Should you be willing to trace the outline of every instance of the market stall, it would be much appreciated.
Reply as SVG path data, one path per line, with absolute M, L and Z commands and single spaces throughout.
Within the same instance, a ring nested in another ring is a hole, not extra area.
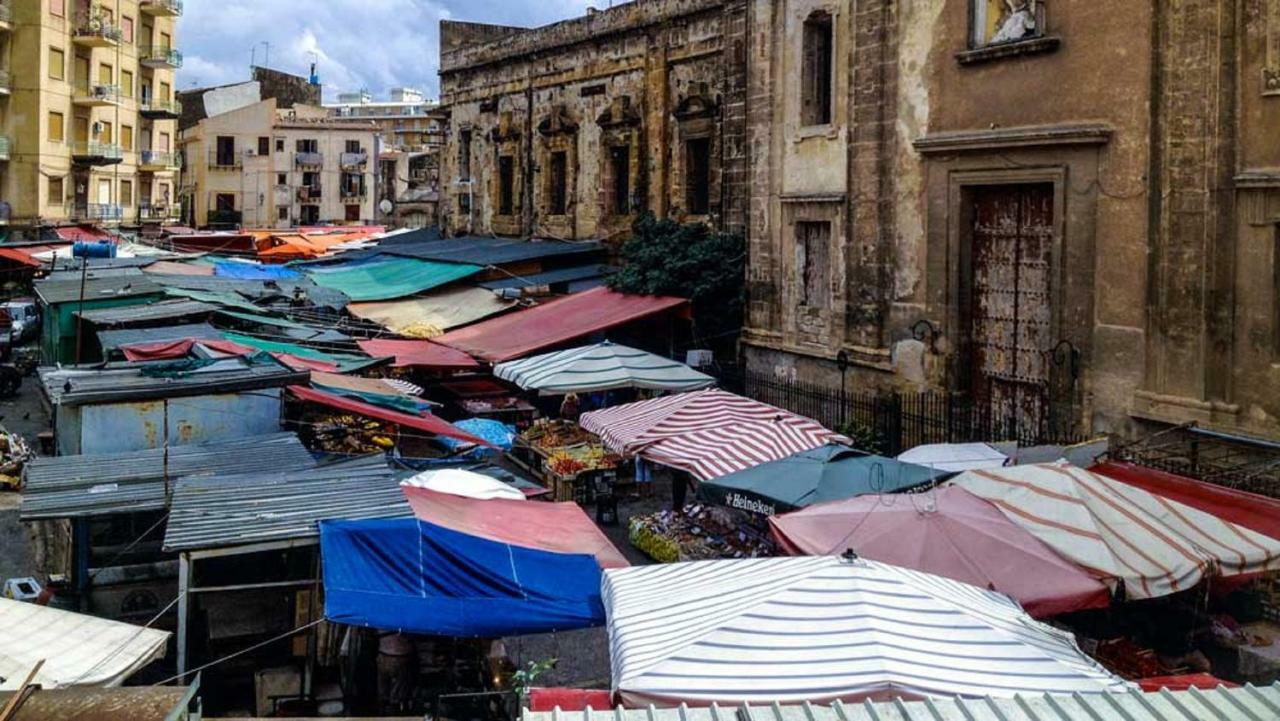
M 587 393 L 621 389 L 642 389 L 670 392 L 697 390 L 714 385 L 715 379 L 674 360 L 641 350 L 605 341 L 599 344 L 555 352 L 495 365 L 493 374 L 526 390 L 536 391 L 544 395 L 559 395 L 571 393 Z
M 439 383 L 436 388 L 445 400 L 448 411 L 459 417 L 468 418 L 484 418 L 498 421 L 519 427 L 525 427 L 533 421 L 537 410 L 531 403 L 515 394 L 510 388 L 490 378 L 474 376 Z
M 606 449 L 599 437 L 582 429 L 578 424 L 568 420 L 539 419 L 516 437 L 509 458 L 539 479 L 551 489 L 555 500 L 587 503 L 591 501 L 597 481 L 615 487 L 629 484 L 631 476 L 624 467 L 622 457 Z
M 677 510 L 664 510 L 647 516 L 633 516 L 630 521 L 628 531 L 631 544 L 657 562 L 666 563 L 733 558 L 747 558 L 770 557 L 778 555 L 777 546 L 769 536 L 765 527 L 748 522 L 741 514 L 724 507 L 705 504 L 696 504 Z

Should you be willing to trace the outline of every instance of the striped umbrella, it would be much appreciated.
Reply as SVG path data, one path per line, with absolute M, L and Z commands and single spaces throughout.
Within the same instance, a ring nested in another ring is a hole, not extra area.
M 701 562 L 607 570 L 603 590 L 610 640 L 613 689 L 628 706 L 689 704 L 694 706 L 846 701 L 892 696 L 1012 696 L 1020 693 L 1087 694 L 1130 690 L 1130 685 L 1106 671 L 1078 648 L 1071 635 L 1033 620 L 1009 597 L 948 579 L 866 560 L 810 557 Z
M 674 360 L 626 346 L 605 343 L 546 354 L 495 365 L 494 375 L 527 390 L 536 390 L 546 395 L 593 392 L 622 388 L 634 388 L 664 391 L 685 391 L 705 388 L 714 384 L 714 379 Z
M 830 442 L 849 443 L 847 439 L 825 428 L 815 421 L 763 403 L 717 389 L 711 389 L 634 403 L 584 414 L 581 420 L 582 427 L 601 436 L 606 445 L 616 452 L 640 456 L 658 463 L 687 471 L 700 480 L 708 480 L 819 447 Z

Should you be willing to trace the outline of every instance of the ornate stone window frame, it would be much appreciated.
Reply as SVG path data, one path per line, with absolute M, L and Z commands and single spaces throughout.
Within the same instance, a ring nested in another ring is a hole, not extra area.
M 1280 0 L 1266 0 L 1265 11 L 1265 23 L 1266 27 L 1265 38 L 1266 45 L 1265 54 L 1265 63 L 1262 69 L 1262 95 L 1272 97 L 1280 97 Z
M 642 205 L 643 191 L 641 187 L 642 149 L 643 137 L 641 133 L 642 119 L 640 113 L 633 105 L 629 96 L 617 97 L 595 120 L 600 129 L 601 164 L 600 177 L 608 180 L 602 184 L 600 195 L 602 217 L 628 222 Z M 629 175 L 628 182 L 630 197 L 626 200 L 630 212 L 622 216 L 616 212 L 617 204 L 613 192 L 612 148 L 627 147 L 629 155 L 628 163 Z
M 1049 33 L 1047 0 L 1001 0 L 1033 16 L 1036 25 L 1034 33 L 1015 40 L 995 41 L 980 40 L 978 30 L 986 21 L 986 12 L 991 0 L 968 0 L 968 13 L 969 17 L 966 49 L 956 54 L 957 61 L 962 65 L 978 64 L 1006 58 L 1054 52 L 1061 44 L 1061 38 Z

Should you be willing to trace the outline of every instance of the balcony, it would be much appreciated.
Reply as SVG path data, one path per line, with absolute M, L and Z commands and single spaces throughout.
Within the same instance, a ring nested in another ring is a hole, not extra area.
M 120 100 L 118 86 L 112 85 L 93 85 L 85 87 L 76 87 L 73 99 L 73 104 L 83 107 L 101 107 L 118 105 Z
M 180 52 L 169 47 L 159 46 L 150 46 L 139 49 L 139 63 L 145 67 L 156 69 L 179 69 L 183 63 L 183 56 Z
M 152 120 L 179 119 L 182 112 L 181 102 L 176 100 L 163 100 L 144 95 L 140 102 L 139 112 L 142 117 Z
M 138 216 L 140 221 L 145 222 L 165 222 L 178 220 L 181 216 L 181 205 L 176 203 L 167 205 L 163 204 L 154 204 L 145 199 L 139 206 Z
M 317 184 L 298 188 L 297 195 L 299 202 L 306 204 L 319 203 L 322 198 L 322 186 Z
M 359 187 L 345 187 L 341 188 L 340 195 L 342 202 L 355 201 L 362 201 L 367 195 L 367 186 L 361 186 Z
M 162 172 L 180 169 L 180 158 L 176 153 L 148 150 L 142 150 L 139 156 L 139 172 Z
M 182 0 L 140 0 L 140 9 L 142 13 L 158 17 L 177 17 L 182 15 L 183 11 L 183 4 Z
M 223 210 L 210 210 L 207 214 L 207 222 L 209 226 L 237 226 L 241 224 L 243 216 L 242 211 L 225 209 Z
M 0 161 L 8 161 L 10 158 L 10 142 L 8 137 L 0 134 Z
M 110 165 L 122 163 L 123 157 L 123 151 L 119 145 L 89 141 L 87 142 L 77 142 L 72 145 L 72 158 L 74 163 L 84 165 Z
M 340 164 L 342 169 L 349 170 L 361 169 L 367 166 L 368 160 L 368 153 L 362 152 L 355 153 L 345 152 L 340 155 Z
M 6 69 L 0 69 L 0 96 L 9 96 L 11 89 L 11 77 L 10 72 Z
M 323 154 L 318 152 L 297 152 L 295 155 L 295 166 L 300 167 L 319 167 L 323 166 L 324 160 Z
M 7 3 L 0 3 L 0 32 L 8 32 L 12 31 L 12 13 L 11 9 Z
M 218 171 L 239 171 L 242 167 L 242 160 L 239 154 L 235 152 L 226 152 L 210 151 L 208 158 L 208 169 Z
M 85 204 L 78 204 L 73 207 L 72 215 L 75 220 L 101 223 L 110 222 L 119 222 L 123 217 L 123 209 L 120 205 L 112 204 L 89 203 Z
M 84 47 L 117 47 L 122 40 L 122 32 L 120 28 L 114 25 L 107 19 L 97 15 L 81 23 L 75 30 L 73 40 L 75 44 Z

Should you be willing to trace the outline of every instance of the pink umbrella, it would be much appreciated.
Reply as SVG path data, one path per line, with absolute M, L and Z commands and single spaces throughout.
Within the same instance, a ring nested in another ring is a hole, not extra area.
M 1042 618 L 1080 610 L 1107 607 L 1111 598 L 1106 586 L 1007 518 L 994 505 L 958 487 L 946 487 L 930 493 L 914 495 L 863 496 L 819 505 L 769 519 L 774 538 L 790 555 L 834 555 L 849 549 L 866 558 L 952 579 L 1001 592 L 1017 600 L 1033 617 Z

